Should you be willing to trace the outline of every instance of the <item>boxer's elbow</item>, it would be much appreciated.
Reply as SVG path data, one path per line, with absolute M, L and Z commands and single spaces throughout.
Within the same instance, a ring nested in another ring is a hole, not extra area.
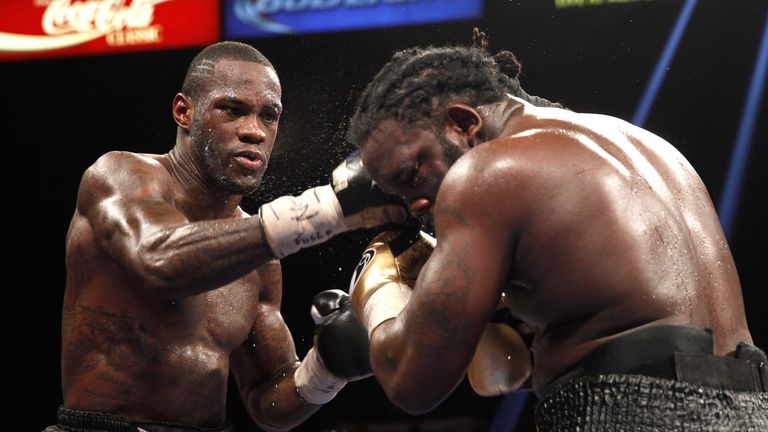
M 436 398 L 428 394 L 430 391 L 425 391 L 423 387 L 415 388 L 397 387 L 386 391 L 391 402 L 410 415 L 420 415 L 431 411 L 437 407 L 443 398 Z
M 278 425 L 274 423 L 261 418 L 253 417 L 252 418 L 258 427 L 267 432 L 286 432 L 292 430 L 296 426 L 295 424 L 285 425 Z
M 259 393 L 254 397 L 244 397 L 243 401 L 249 401 L 247 408 L 252 420 L 263 430 L 269 432 L 282 432 L 291 430 L 298 423 L 289 421 L 288 416 L 273 408 L 275 402 L 266 403 Z
M 435 379 L 436 378 L 422 369 L 419 364 L 411 364 L 410 366 L 404 362 L 398 372 L 393 374 L 392 378 L 387 385 L 383 386 L 388 398 L 396 405 L 408 414 L 415 415 L 423 414 L 433 410 L 447 397 L 448 392 L 444 391 L 442 387 Z
M 146 291 L 161 298 L 174 298 L 185 294 L 184 291 L 189 289 L 190 284 L 195 282 L 187 280 L 190 272 L 184 272 L 179 265 L 179 258 L 149 245 L 141 245 L 137 248 L 135 269 L 138 276 L 142 280 L 142 285 Z
M 170 287 L 178 280 L 175 270 L 167 257 L 139 249 L 138 254 L 139 255 L 137 268 L 137 272 L 143 283 L 146 288 L 159 294 L 172 290 Z
M 437 390 L 436 386 L 421 379 L 426 375 L 414 373 L 413 365 L 409 366 L 407 361 L 395 361 L 391 358 L 392 362 L 387 362 L 387 369 L 380 363 L 378 369 L 374 363 L 374 371 L 390 401 L 409 414 L 416 415 L 426 413 L 437 407 L 446 396 Z
M 394 325 L 392 320 L 376 329 L 371 336 L 371 363 L 374 373 L 390 401 L 406 412 L 413 415 L 426 413 L 437 407 L 447 395 L 430 380 L 434 375 L 424 369 L 432 369 L 435 365 L 425 365 L 419 351 L 405 341 Z

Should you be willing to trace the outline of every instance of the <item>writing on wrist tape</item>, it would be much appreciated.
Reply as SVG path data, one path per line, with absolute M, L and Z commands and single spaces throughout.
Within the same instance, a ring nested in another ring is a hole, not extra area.
M 313 246 L 326 241 L 337 234 L 347 231 L 342 210 L 337 198 L 330 185 L 326 185 L 309 189 L 298 196 L 284 196 L 261 206 L 259 210 L 259 216 L 263 232 L 273 252 L 277 258 L 282 258 L 303 248 Z

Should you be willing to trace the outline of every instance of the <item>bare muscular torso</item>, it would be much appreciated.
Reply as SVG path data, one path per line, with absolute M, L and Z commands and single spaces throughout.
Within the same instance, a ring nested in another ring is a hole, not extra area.
M 194 295 L 175 298 L 159 297 L 145 289 L 141 278 L 127 269 L 103 247 L 104 241 L 97 239 L 91 218 L 95 213 L 92 206 L 102 205 L 101 197 L 110 199 L 122 191 L 105 191 L 96 183 L 81 187 L 80 194 L 93 194 L 97 200 L 80 199 L 69 229 L 66 244 L 67 283 L 63 312 L 63 339 L 62 366 L 64 403 L 68 408 L 108 412 L 138 418 L 202 425 L 216 425 L 225 418 L 225 404 L 231 353 L 247 339 L 257 312 L 260 287 L 269 283 L 270 273 L 279 271 L 279 264 L 273 261 L 218 289 Z M 129 165 L 139 165 L 141 173 L 150 173 L 142 179 L 170 205 L 181 201 L 182 191 L 163 163 L 163 156 L 139 156 L 118 157 L 129 171 Z M 196 217 L 177 205 L 177 211 L 193 223 Z M 239 208 L 233 217 L 241 217 Z
M 517 237 L 508 285 L 505 289 L 511 311 L 536 329 L 532 350 L 534 354 L 534 386 L 539 393 L 548 382 L 564 373 L 598 345 L 622 333 L 646 326 L 673 324 L 703 326 L 713 329 L 716 355 L 731 354 L 739 341 L 752 342 L 745 319 L 742 295 L 736 269 L 707 190 L 697 174 L 681 154 L 663 139 L 613 117 L 526 106 L 510 117 L 500 137 L 465 154 L 484 152 L 501 167 L 508 166 L 525 179 L 525 192 L 514 185 L 506 186 L 509 199 L 495 199 L 501 212 L 507 205 L 524 211 L 522 226 L 516 227 Z M 506 178 L 496 177 L 503 185 Z

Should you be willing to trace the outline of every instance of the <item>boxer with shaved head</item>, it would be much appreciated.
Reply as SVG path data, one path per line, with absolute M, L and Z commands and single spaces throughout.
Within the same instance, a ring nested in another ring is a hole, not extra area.
M 365 174 L 358 155 L 349 157 L 333 172 L 331 184 L 312 188 L 297 197 L 286 196 L 264 204 L 253 218 L 240 209 L 241 198 L 259 186 L 272 151 L 282 110 L 280 81 L 272 64 L 255 48 L 239 42 L 223 42 L 206 47 L 191 61 L 181 92 L 174 97 L 171 111 L 177 127 L 176 145 L 166 154 L 140 154 L 116 150 L 101 156 L 83 175 L 66 242 L 67 277 L 62 320 L 62 371 L 63 403 L 58 414 L 59 423 L 46 431 L 231 431 L 225 404 L 230 371 L 235 378 L 243 402 L 254 421 L 266 430 L 286 430 L 300 423 L 335 395 L 348 379 L 367 374 L 367 338 L 356 320 L 326 320 L 345 300 L 346 293 L 331 292 L 318 298 L 314 315 L 319 324 L 317 343 L 326 349 L 312 349 L 300 363 L 291 336 L 281 315 L 282 279 L 280 258 L 349 230 L 402 220 L 406 214 L 399 198 L 386 197 Z M 361 335 L 357 346 L 348 336 L 343 344 L 319 326 L 353 326 L 344 335 Z

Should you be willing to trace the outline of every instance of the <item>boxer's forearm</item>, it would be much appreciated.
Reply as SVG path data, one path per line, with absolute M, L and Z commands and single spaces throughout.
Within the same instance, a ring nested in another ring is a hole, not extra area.
M 463 372 L 453 373 L 450 367 L 443 369 L 451 360 L 445 357 L 441 360 L 435 357 L 436 351 L 415 341 L 422 340 L 424 335 L 411 334 L 407 329 L 402 316 L 384 322 L 375 329 L 371 336 L 371 349 L 370 354 L 371 364 L 374 374 L 390 400 L 396 405 L 410 414 L 422 414 L 435 408 L 450 394 L 463 377 Z
M 293 368 L 279 375 L 245 397 L 246 406 L 253 420 L 262 428 L 269 431 L 278 431 L 289 430 L 299 425 L 322 406 L 308 403 L 301 398 L 294 382 L 294 376 L 295 366 Z
M 189 296 L 215 289 L 242 277 L 256 268 L 274 258 L 269 247 L 262 237 L 262 232 L 257 218 L 246 218 L 198 222 L 174 228 L 161 230 L 153 233 L 143 240 L 137 249 L 135 256 L 138 261 L 138 271 L 143 278 L 146 286 L 160 296 L 169 297 Z
M 420 273 L 421 265 L 431 254 L 435 244 L 434 239 L 422 232 L 384 232 L 372 240 L 358 267 L 362 272 L 353 279 L 352 306 L 370 334 L 370 357 L 374 374 L 393 403 L 410 413 L 417 414 L 431 410 L 444 400 L 462 379 L 473 350 L 473 325 L 466 326 L 462 323 L 468 319 L 465 308 L 467 291 L 460 285 L 458 295 L 445 295 L 458 278 L 441 278 L 447 271 L 434 271 L 440 278 L 425 286 L 422 279 L 430 265 L 431 257 Z M 406 282 L 418 276 L 416 287 L 412 290 Z M 409 245 L 402 251 L 403 244 Z
M 403 349 L 405 344 L 395 318 L 382 323 L 374 329 L 370 336 L 370 356 L 371 366 L 375 377 L 382 387 L 390 401 L 407 412 L 413 414 L 423 412 L 413 405 L 422 405 L 417 401 L 411 401 L 411 397 L 419 397 L 410 387 L 415 387 L 406 378 L 407 371 L 404 359 L 406 354 Z

